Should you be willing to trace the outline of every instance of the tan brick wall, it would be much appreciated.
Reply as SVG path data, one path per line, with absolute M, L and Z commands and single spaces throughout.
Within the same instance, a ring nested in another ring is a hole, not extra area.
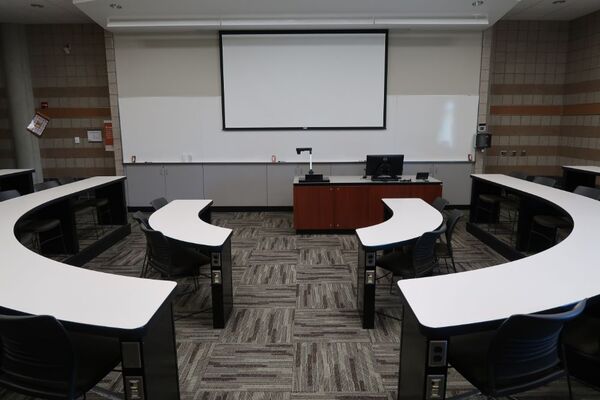
M 43 169 L 45 178 L 68 176 L 77 177 L 85 177 L 97 175 L 111 175 L 115 173 L 113 152 L 104 151 L 104 143 L 88 143 L 87 138 L 87 130 L 101 130 L 104 120 L 111 119 L 104 37 L 103 28 L 93 24 L 68 24 L 63 25 L 28 25 L 28 39 L 35 104 L 38 109 L 42 102 L 48 102 L 49 108 L 41 111 L 51 117 L 50 123 L 40 142 Z M 69 43 L 71 50 L 70 54 L 65 54 L 63 47 Z M 80 145 L 74 142 L 74 137 L 80 137 Z
M 14 156 L 14 152 L 10 121 L 8 113 L 8 107 L 5 86 L 5 74 L 3 68 L 2 55 L 0 51 L 0 168 L 14 168 L 16 161 Z
M 508 172 L 520 169 L 534 175 L 561 175 L 560 166 L 565 164 L 600 165 L 600 11 L 569 22 L 515 21 L 500 21 L 494 28 L 494 39 L 492 49 L 492 81 L 489 99 L 490 107 L 489 126 L 493 135 L 493 146 L 485 156 L 485 172 Z

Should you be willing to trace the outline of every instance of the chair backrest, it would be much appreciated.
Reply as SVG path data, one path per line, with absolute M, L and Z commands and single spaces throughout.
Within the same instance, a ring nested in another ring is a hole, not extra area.
M 150 203 L 154 209 L 154 210 L 158 210 L 164 206 L 168 204 L 168 202 L 164 197 L 160 197 L 153 200 Z
M 63 398 L 74 399 L 76 376 L 76 357 L 69 337 L 61 323 L 51 316 L 16 316 L 0 315 L 0 386 L 36 397 L 49 398 Z
M 63 185 L 75 182 L 76 180 L 76 178 L 72 177 L 60 177 L 62 178 L 57 178 L 58 183 L 61 185 Z
M 533 179 L 533 182 L 551 187 L 554 187 L 556 184 L 556 179 L 548 177 L 547 177 L 538 176 Z
M 50 180 L 44 182 L 38 183 L 34 185 L 34 191 L 36 192 L 55 187 L 60 186 L 60 183 L 56 180 Z
M 439 197 L 435 198 L 431 205 L 440 212 L 440 213 L 444 211 L 445 207 L 450 203 L 447 200 L 442 197 Z
M 446 230 L 445 232 L 446 242 L 450 251 L 452 248 L 452 237 L 456 226 L 459 220 L 464 214 L 458 210 L 451 210 L 449 213 L 448 219 L 446 223 Z
M 529 175 L 524 172 L 520 171 L 514 171 L 509 173 L 509 176 L 520 179 L 527 180 L 528 176 Z
M 156 231 L 141 224 L 140 228 L 145 235 L 149 251 L 148 254 L 148 261 L 149 265 L 160 272 L 160 273 L 168 276 L 171 275 L 172 263 L 172 254 L 171 247 L 167 239 L 160 231 Z
M 132 218 L 142 226 L 142 224 L 145 228 L 150 229 L 151 229 L 150 225 L 149 224 L 148 219 L 141 211 L 137 211 L 133 214 Z
M 577 186 L 575 190 L 574 191 L 575 194 L 577 194 L 588 197 L 593 199 L 600 200 L 600 189 L 595 188 L 593 187 L 581 186 Z
M 507 319 L 498 330 L 490 345 L 489 352 L 489 377 L 493 387 L 503 383 L 517 382 L 521 385 L 530 380 L 533 384 L 543 378 L 544 372 L 555 370 L 560 366 L 560 335 L 564 324 L 579 315 L 585 309 L 586 299 L 565 310 L 552 314 L 542 314 L 514 315 Z
M 20 193 L 17 190 L 11 189 L 12 190 L 0 191 L 0 201 L 3 201 L 18 197 L 20 197 Z
M 424 233 L 417 241 L 412 249 L 413 273 L 415 278 L 432 275 L 431 274 L 437 263 L 435 255 L 435 244 L 441 234 L 445 232 L 446 228 L 445 223 L 442 227 L 434 231 Z

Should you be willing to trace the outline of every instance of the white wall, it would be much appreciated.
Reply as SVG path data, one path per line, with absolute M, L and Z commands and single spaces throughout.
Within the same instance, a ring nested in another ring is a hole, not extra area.
M 388 129 L 380 131 L 303 132 L 289 131 L 261 132 L 222 132 L 218 34 L 115 34 L 115 48 L 124 158 L 125 163 L 135 154 L 138 162 L 197 161 L 270 161 L 272 153 L 284 161 L 300 161 L 294 150 L 298 146 L 313 146 L 316 160 L 333 161 L 354 161 L 363 159 L 366 153 L 393 152 L 405 153 L 406 160 L 434 160 L 467 161 L 476 125 L 481 48 L 481 32 L 396 33 L 392 31 L 389 38 L 388 69 Z M 448 107 L 457 109 L 455 118 L 443 118 Z M 444 133 L 452 132 L 452 141 Z M 431 137 L 440 139 L 432 143 Z

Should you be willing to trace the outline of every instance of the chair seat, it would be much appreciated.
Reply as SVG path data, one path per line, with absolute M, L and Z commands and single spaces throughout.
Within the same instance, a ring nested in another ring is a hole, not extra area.
M 480 201 L 488 203 L 495 203 L 493 204 L 499 203 L 504 199 L 503 197 L 499 195 L 487 194 L 482 194 L 478 197 Z
M 412 262 L 412 254 L 409 252 L 397 251 L 393 251 L 382 256 L 378 258 L 377 262 L 377 266 L 391 272 L 396 276 L 400 276 L 404 278 L 413 277 Z
M 565 329 L 563 336 L 563 341 L 564 345 L 586 355 L 595 355 L 600 364 L 600 318 L 584 315 L 579 318 L 571 322 Z
M 34 220 L 28 220 L 24 221 L 22 225 L 19 225 L 18 230 L 30 231 L 36 233 L 40 233 L 47 232 L 54 229 L 58 228 L 60 225 L 60 220 L 56 219 L 39 219 Z
M 543 227 L 554 229 L 561 228 L 569 228 L 571 225 L 570 221 L 566 218 L 562 217 L 547 215 L 536 215 L 533 219 L 534 223 L 539 225 Z

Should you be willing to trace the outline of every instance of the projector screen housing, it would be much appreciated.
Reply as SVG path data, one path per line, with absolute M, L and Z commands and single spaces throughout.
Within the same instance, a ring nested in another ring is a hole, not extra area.
M 270 31 L 220 31 L 220 42 L 221 93 L 223 130 L 362 130 L 386 128 L 388 30 L 330 30 Z

